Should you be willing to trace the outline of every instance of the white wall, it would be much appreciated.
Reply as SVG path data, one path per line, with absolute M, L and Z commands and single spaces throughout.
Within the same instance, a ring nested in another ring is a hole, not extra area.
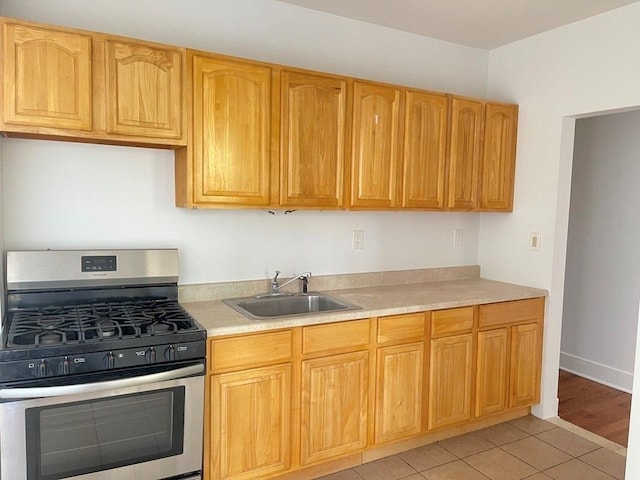
M 640 104 L 640 56 L 636 53 L 640 41 L 640 3 L 630 5 L 490 51 L 488 93 L 490 97 L 499 93 L 520 104 L 514 214 L 507 216 L 481 216 L 479 262 L 486 277 L 535 285 L 550 290 L 545 328 L 542 407 L 535 412 L 544 418 L 557 414 L 557 372 L 559 360 L 565 262 L 573 140 L 574 120 L 568 117 L 610 110 L 634 108 Z M 527 249 L 528 235 L 533 231 L 542 233 L 541 250 L 538 254 Z
M 570 209 L 562 327 L 560 366 L 567 370 L 629 392 L 632 388 L 635 357 L 635 342 L 640 291 L 640 226 L 637 221 L 640 208 L 640 190 L 637 185 L 640 174 L 640 111 L 636 111 L 577 120 L 576 125 Z
M 173 207 L 173 156 L 171 151 L 9 139 L 3 145 L 6 249 L 174 246 L 181 248 L 181 284 L 270 277 L 277 267 L 284 275 L 310 269 L 314 274 L 342 273 L 476 264 L 479 217 L 473 214 L 338 212 L 302 212 L 273 216 L 261 211 L 193 211 Z M 2 0 L 0 11 L 3 15 L 120 34 L 263 60 L 468 95 L 485 96 L 488 52 L 317 12 L 271 0 L 191 0 L 183 3 L 170 0 L 57 0 Z M 351 250 L 351 231 L 356 229 L 364 230 L 364 251 Z M 453 229 L 465 228 L 465 246 L 453 248 Z
M 483 97 L 486 92 L 486 84 L 488 52 L 315 11 L 274 0 L 91 0 L 2 0 L 0 10 L 2 15 L 146 39 L 248 58 L 424 88 Z

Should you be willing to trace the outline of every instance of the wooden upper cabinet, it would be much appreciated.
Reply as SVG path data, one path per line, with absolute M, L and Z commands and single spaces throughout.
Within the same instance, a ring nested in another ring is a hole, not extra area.
M 271 69 L 262 65 L 198 56 L 193 56 L 193 117 L 194 195 L 195 203 L 255 205 L 268 205 L 270 201 L 270 164 Z
M 347 82 L 345 78 L 288 71 L 281 71 L 281 104 L 280 127 L 281 131 L 280 194 L 280 205 L 285 206 L 298 206 L 334 208 L 344 206 L 343 176 L 345 147 Z
M 517 128 L 518 106 L 514 105 L 487 103 L 485 109 L 485 128 L 483 156 L 480 177 L 481 182 L 480 189 L 480 209 L 495 211 L 513 211 L 513 194 Z
M 478 205 L 478 175 L 480 163 L 483 122 L 483 102 L 474 100 L 453 97 L 451 103 L 450 149 L 449 154 L 448 183 L 448 195 L 447 206 L 449 210 L 475 210 Z
M 113 40 L 106 40 L 107 112 L 107 133 L 177 139 L 182 136 L 183 103 L 184 87 L 183 81 L 184 73 L 184 50 L 156 47 L 141 43 L 135 43 Z
M 397 184 L 399 148 L 399 125 L 401 97 L 400 90 L 392 87 L 355 81 L 353 89 L 353 114 L 351 168 L 351 194 L 350 205 L 354 207 L 395 207 L 397 203 Z
M 71 32 L 61 29 L 33 27 L 14 23 L 3 23 L 3 55 L 4 125 L 13 125 L 33 127 L 32 133 L 38 133 L 37 127 L 44 127 L 92 131 L 92 40 L 90 36 Z
M 443 94 L 432 94 L 406 91 L 404 142 L 403 185 L 402 206 L 406 208 L 417 208 L 440 209 L 444 208 L 445 173 L 447 125 L 448 117 L 448 97 Z

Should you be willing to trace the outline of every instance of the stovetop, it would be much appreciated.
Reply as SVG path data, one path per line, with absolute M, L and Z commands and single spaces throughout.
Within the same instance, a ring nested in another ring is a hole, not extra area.
M 170 336 L 187 331 L 197 331 L 199 327 L 186 311 L 174 300 L 152 300 L 135 300 L 124 302 L 105 302 L 75 305 L 45 306 L 18 310 L 10 313 L 9 318 L 10 323 L 6 343 L 6 348 L 51 347 L 88 343 L 112 342 L 151 336 Z

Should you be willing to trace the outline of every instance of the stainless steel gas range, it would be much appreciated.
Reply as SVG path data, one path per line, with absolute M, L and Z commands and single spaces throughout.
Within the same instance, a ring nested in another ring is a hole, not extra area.
M 70 251 L 15 251 L 7 253 L 6 271 L 7 307 L 2 326 L 0 353 L 0 478 L 34 480 L 121 480 L 201 479 L 205 354 L 206 333 L 179 304 L 177 299 L 178 253 L 175 249 L 152 250 Z

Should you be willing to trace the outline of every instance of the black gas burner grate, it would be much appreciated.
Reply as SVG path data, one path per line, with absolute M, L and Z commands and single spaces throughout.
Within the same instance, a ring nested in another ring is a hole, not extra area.
M 12 312 L 6 346 L 12 347 L 65 345 L 106 341 L 139 337 L 170 334 L 188 330 L 198 330 L 198 327 L 188 313 L 174 300 L 136 300 L 116 303 L 97 303 L 73 306 L 63 306 L 32 308 Z

